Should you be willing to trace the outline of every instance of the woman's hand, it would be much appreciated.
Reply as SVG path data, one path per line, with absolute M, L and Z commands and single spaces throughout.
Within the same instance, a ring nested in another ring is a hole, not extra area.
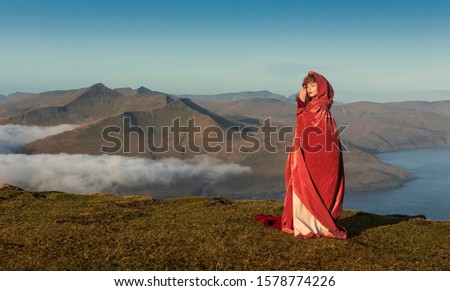
M 306 88 L 302 86 L 300 92 L 299 90 L 299 95 L 298 95 L 300 100 L 305 103 L 306 98 L 307 94 L 307 92 Z

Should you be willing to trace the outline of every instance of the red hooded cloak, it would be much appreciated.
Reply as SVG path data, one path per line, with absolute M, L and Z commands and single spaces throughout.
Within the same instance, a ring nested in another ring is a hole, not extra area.
M 298 100 L 297 118 L 293 143 L 287 159 L 285 168 L 286 190 L 284 205 L 284 211 L 282 217 L 278 217 L 263 215 L 256 215 L 255 219 L 267 225 L 279 228 L 288 233 L 293 233 L 297 238 L 324 237 L 346 239 L 347 235 L 345 228 L 337 225 L 336 221 L 341 215 L 344 192 L 344 171 L 341 147 L 336 124 L 329 110 L 333 102 L 334 91 L 329 82 L 320 74 L 313 72 L 308 72 L 316 77 L 317 89 L 317 95 L 306 105 Z

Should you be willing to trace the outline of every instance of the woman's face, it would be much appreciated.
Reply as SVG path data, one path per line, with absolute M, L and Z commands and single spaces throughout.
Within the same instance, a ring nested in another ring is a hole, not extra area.
M 317 83 L 315 82 L 311 82 L 307 84 L 307 89 L 306 87 L 308 95 L 312 98 L 317 96 Z

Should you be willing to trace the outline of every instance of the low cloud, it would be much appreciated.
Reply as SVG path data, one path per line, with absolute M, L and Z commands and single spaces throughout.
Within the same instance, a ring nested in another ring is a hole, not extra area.
M 163 159 L 158 161 L 147 159 L 108 155 L 97 156 L 78 154 L 74 155 L 64 154 L 53 155 L 49 154 L 28 155 L 20 154 L 0 154 L 0 183 L 9 183 L 29 190 L 40 191 L 53 190 L 77 193 L 86 193 L 101 192 L 116 193 L 120 187 L 133 187 L 140 188 L 155 184 L 169 185 L 181 181 L 191 180 L 197 182 L 201 180 L 203 184 L 211 186 L 231 175 L 251 172 L 251 168 L 231 163 L 226 163 L 219 159 L 204 155 L 199 155 L 190 160 L 182 160 L 174 158 Z
M 0 153 L 13 153 L 20 149 L 21 145 L 25 144 L 29 142 L 66 131 L 75 128 L 77 125 L 64 124 L 55 126 L 44 127 L 38 126 L 29 126 L 10 124 L 5 125 L 0 125 Z
M 191 159 L 184 160 L 172 158 L 157 160 L 111 155 L 103 155 L 97 156 L 81 154 L 40 154 L 32 155 L 18 154 L 17 150 L 24 144 L 54 134 L 73 129 L 77 125 L 62 125 L 46 127 L 15 125 L 0 125 L 0 184 L 9 183 L 33 191 L 60 191 L 80 193 L 106 192 L 116 194 L 122 189 L 141 189 L 151 185 L 162 185 L 168 187 L 180 182 L 194 182 L 200 185 L 211 186 L 231 175 L 251 172 L 251 168 L 232 163 L 228 163 L 207 155 L 198 155 Z

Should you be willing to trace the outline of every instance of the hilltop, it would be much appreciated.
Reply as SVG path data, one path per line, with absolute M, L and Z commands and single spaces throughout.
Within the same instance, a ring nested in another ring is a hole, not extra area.
M 8 185 L 0 188 L 0 270 L 450 270 L 450 221 L 440 222 L 430 221 L 424 218 L 399 215 L 381 215 L 345 210 L 339 222 L 348 229 L 349 239 L 344 241 L 328 239 L 297 240 L 277 229 L 267 228 L 251 218 L 258 213 L 281 215 L 283 207 L 282 202 L 268 201 L 234 201 L 219 197 L 190 197 L 162 200 L 149 197 L 130 196 L 124 197 L 101 193 L 81 195 L 58 192 L 31 192 Z

